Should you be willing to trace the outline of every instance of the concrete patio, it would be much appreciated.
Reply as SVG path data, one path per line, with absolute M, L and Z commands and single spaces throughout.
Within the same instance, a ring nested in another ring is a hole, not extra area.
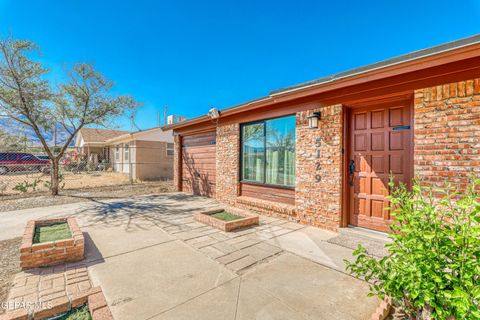
M 92 285 L 101 286 L 115 319 L 369 319 L 380 301 L 373 298 L 367 298 L 368 286 L 345 273 L 343 259 L 351 259 L 352 250 L 329 242 L 337 234 L 285 221 L 262 216 L 257 227 L 236 232 L 226 233 L 193 221 L 193 213 L 199 210 L 219 206 L 214 200 L 177 193 L 160 195 L 142 196 L 127 199 L 30 209 L 0 214 L 0 239 L 8 239 L 21 234 L 27 220 L 38 217 L 76 215 L 86 239 L 86 264 Z

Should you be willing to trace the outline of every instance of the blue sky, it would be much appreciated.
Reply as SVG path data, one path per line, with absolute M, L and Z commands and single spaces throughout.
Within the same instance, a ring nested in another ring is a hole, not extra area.
M 55 76 L 60 76 L 64 65 L 79 61 L 93 62 L 98 69 L 117 83 L 116 92 L 130 94 L 145 104 L 137 113 L 137 123 L 141 129 L 157 126 L 157 114 L 167 103 L 170 113 L 193 117 L 206 113 L 212 107 L 223 108 L 266 95 L 269 91 L 309 80 L 475 34 L 480 32 L 480 1 L 470 0 L 455 3 L 451 1 L 269 1 L 191 1 L 53 0 L 32 1 L 26 0 L 0 0 L 0 34 L 33 40 L 42 47 L 44 62 L 53 69 Z M 129 130 L 131 126 L 128 119 L 118 121 L 120 128 Z

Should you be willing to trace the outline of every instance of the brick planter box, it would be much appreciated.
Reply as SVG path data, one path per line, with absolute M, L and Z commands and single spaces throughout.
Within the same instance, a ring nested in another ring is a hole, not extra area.
M 103 293 L 100 287 L 95 287 L 83 292 L 74 294 L 71 296 L 58 298 L 50 301 L 44 305 L 34 309 L 23 308 L 8 312 L 0 316 L 0 320 L 40 320 L 49 319 L 65 313 L 73 309 L 81 306 L 87 304 L 92 318 L 94 320 L 112 320 L 113 318 Z
M 389 315 L 392 305 L 392 301 L 390 297 L 385 297 L 384 299 L 379 305 L 376 310 L 374 314 L 372 315 L 371 320 L 382 320 L 386 319 Z
M 194 219 L 197 221 L 227 232 L 242 228 L 245 228 L 250 226 L 259 224 L 259 217 L 255 215 L 250 214 L 243 210 L 235 208 L 230 208 L 226 209 L 218 209 L 200 212 L 194 215 Z M 223 211 L 227 211 L 231 213 L 239 216 L 243 216 L 244 218 L 236 220 L 230 221 L 226 221 L 212 217 L 211 215 Z
M 62 218 L 42 220 L 30 220 L 27 224 L 20 249 L 20 265 L 22 269 L 50 266 L 66 262 L 81 261 L 84 257 L 84 237 L 74 217 Z M 71 232 L 72 238 L 34 244 L 33 241 L 36 226 L 48 225 L 67 222 Z

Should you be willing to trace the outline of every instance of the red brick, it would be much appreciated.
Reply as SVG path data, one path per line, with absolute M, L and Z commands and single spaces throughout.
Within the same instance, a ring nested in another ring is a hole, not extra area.
M 94 320 L 109 320 L 113 319 L 113 317 L 111 313 L 109 308 L 106 306 L 93 311 L 92 318 Z
M 461 189 L 465 188 L 469 177 L 480 164 L 478 156 L 480 152 L 480 109 L 478 105 L 480 98 L 480 79 L 475 79 L 449 84 L 449 99 L 442 101 L 440 105 L 436 105 L 425 98 L 425 92 L 436 91 L 435 87 L 416 90 L 414 114 L 416 128 L 414 138 L 415 149 L 414 156 L 414 165 L 415 173 L 425 184 L 434 184 L 439 187 L 443 186 L 448 182 Z M 422 130 L 417 128 L 424 124 Z M 477 170 L 475 175 L 479 175 Z
M 99 293 L 96 293 L 89 295 L 88 299 L 88 303 L 89 309 L 91 313 L 96 310 L 103 307 L 107 306 L 107 303 L 105 298 L 102 292 L 97 292 Z
M 55 241 L 55 246 L 58 247 L 62 247 L 73 246 L 74 244 L 74 239 L 67 239 L 65 240 L 59 240 Z
M 94 294 L 101 293 L 103 294 L 101 288 L 99 287 L 94 287 L 82 292 L 80 292 L 72 293 L 70 299 L 72 308 L 74 308 L 85 304 L 88 302 L 88 298 L 89 296 Z
M 32 252 L 34 252 L 44 250 L 54 248 L 54 242 L 48 242 L 44 243 L 41 243 L 32 245 Z
M 22 242 L 20 249 L 20 252 L 23 253 L 30 253 L 31 251 L 31 244 Z

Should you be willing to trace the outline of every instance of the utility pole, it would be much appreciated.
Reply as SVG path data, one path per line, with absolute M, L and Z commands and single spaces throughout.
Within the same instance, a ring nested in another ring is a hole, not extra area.
M 54 149 L 56 148 L 57 144 L 57 127 L 55 123 L 54 132 Z
M 167 117 L 168 107 L 167 103 L 164 107 L 164 125 L 167 125 Z

